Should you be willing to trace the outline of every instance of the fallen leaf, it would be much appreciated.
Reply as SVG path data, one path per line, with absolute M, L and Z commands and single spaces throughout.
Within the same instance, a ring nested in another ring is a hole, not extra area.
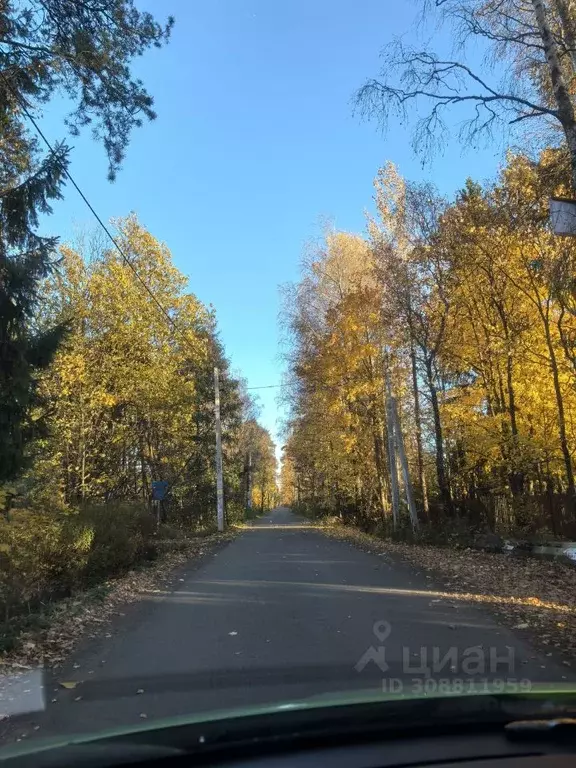
M 78 684 L 77 682 L 72 681 L 68 681 L 66 682 L 60 682 L 60 686 L 63 688 L 71 690 L 76 688 Z

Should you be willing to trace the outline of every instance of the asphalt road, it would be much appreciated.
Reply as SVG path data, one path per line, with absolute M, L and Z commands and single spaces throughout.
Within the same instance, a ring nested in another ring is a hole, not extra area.
M 568 671 L 537 655 L 519 636 L 499 625 L 483 609 L 436 596 L 429 578 L 410 567 L 383 556 L 367 554 L 347 544 L 326 537 L 282 507 L 263 518 L 195 570 L 192 564 L 174 576 L 173 585 L 165 591 L 146 594 L 97 639 L 84 644 L 57 677 L 44 677 L 46 710 L 12 720 L 3 740 L 95 731 L 169 716 L 309 697 L 330 698 L 334 692 L 361 689 L 434 693 L 447 678 L 468 689 L 481 690 L 485 680 L 505 680 L 511 688 L 521 681 L 560 681 Z M 77 682 L 75 689 L 64 690 L 57 681 Z

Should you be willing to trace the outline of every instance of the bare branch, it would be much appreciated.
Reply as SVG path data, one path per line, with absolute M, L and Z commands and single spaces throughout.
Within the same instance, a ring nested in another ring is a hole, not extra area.
M 433 142 L 438 142 L 446 131 L 444 116 L 445 110 L 455 106 L 470 104 L 474 110 L 472 118 L 465 122 L 460 134 L 461 139 L 471 141 L 477 136 L 490 130 L 493 123 L 500 121 L 510 124 L 520 122 L 530 117 L 552 117 L 559 121 L 558 111 L 543 104 L 534 102 L 523 95 L 498 89 L 464 63 L 441 59 L 431 52 L 408 49 L 398 42 L 382 73 L 385 79 L 368 81 L 356 94 L 356 103 L 362 115 L 369 118 L 377 118 L 384 128 L 392 114 L 396 115 L 403 121 L 408 118 L 408 106 L 424 101 L 429 104 L 429 113 L 418 121 L 415 132 L 415 142 L 423 152 L 427 151 Z M 393 83 L 394 76 L 398 73 L 397 84 Z

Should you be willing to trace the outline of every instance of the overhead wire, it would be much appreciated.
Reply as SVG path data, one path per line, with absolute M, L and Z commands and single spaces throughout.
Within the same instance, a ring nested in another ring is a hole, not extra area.
M 179 333 L 187 345 L 189 341 L 183 329 L 179 326 L 142 277 L 121 246 L 104 222 L 67 168 L 63 166 L 63 172 L 77 192 L 123 260 L 132 272 L 137 280 L 147 293 L 170 326 L 173 332 Z M 0 75 L 15 97 L 24 113 L 52 155 L 56 157 L 56 151 L 46 136 L 20 96 L 6 79 L 2 72 Z M 191 459 L 188 459 L 179 474 L 178 479 L 182 476 Z
M 178 332 L 185 336 L 183 331 L 156 296 L 153 291 L 140 274 L 108 227 L 99 215 L 68 169 L 64 167 L 63 172 L 108 238 L 120 255 L 123 261 L 130 269 L 138 281 L 148 294 L 171 327 L 173 331 Z M 0 75 L 15 96 L 22 110 L 48 149 L 52 155 L 56 155 L 56 151 L 27 107 L 25 103 L 4 76 L 2 72 Z M 247 391 L 290 387 L 290 383 L 247 387 Z
M 90 202 L 67 168 L 63 166 L 63 172 L 77 192 L 98 223 L 118 252 L 126 265 L 130 268 L 136 278 L 149 295 L 155 304 L 174 331 L 184 332 L 180 329 L 177 324 L 168 311 L 157 298 L 152 290 L 141 276 L 118 242 Z M 24 113 L 52 155 L 56 155 L 56 151 L 44 133 L 20 96 L 6 79 L 1 72 L 0 75 L 14 95 Z

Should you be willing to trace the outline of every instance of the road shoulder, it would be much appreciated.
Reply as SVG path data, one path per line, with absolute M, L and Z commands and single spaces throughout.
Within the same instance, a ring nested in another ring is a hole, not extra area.
M 476 551 L 471 549 L 459 550 L 446 547 L 393 542 L 365 533 L 354 527 L 337 524 L 318 526 L 318 530 L 328 537 L 347 542 L 366 552 L 390 558 L 400 565 L 408 565 L 424 575 L 430 584 L 445 597 L 456 597 L 461 601 L 488 611 L 532 646 L 558 664 L 568 669 L 576 665 L 576 568 L 558 562 Z

